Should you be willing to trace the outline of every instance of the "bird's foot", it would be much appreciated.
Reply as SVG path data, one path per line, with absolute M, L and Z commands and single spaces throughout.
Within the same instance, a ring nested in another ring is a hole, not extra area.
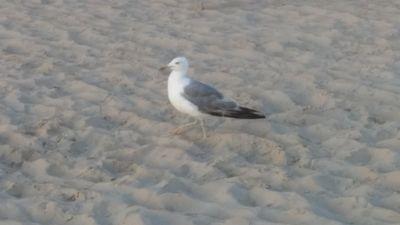
M 198 121 L 196 120 L 192 122 L 176 128 L 171 131 L 171 133 L 175 135 L 179 135 L 186 131 L 189 128 L 195 125 L 195 123 L 196 125 Z
M 185 130 L 185 129 L 181 127 L 177 127 L 179 128 L 176 128 L 170 131 L 170 133 L 174 135 L 178 135 L 182 134 Z

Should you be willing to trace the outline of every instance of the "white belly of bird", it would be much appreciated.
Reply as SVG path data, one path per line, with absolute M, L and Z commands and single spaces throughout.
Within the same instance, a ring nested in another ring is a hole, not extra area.
M 197 106 L 193 104 L 189 101 L 185 99 L 182 95 L 184 88 L 184 87 L 187 82 L 188 81 L 183 78 L 178 78 L 170 77 L 168 81 L 168 96 L 171 103 L 177 110 L 183 113 L 185 113 L 195 117 L 203 116 L 203 114 L 198 110 Z

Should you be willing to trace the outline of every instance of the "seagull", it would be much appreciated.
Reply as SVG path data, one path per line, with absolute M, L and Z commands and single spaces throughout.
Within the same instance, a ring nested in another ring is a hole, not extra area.
M 222 117 L 226 117 L 242 119 L 262 119 L 266 117 L 264 113 L 256 110 L 241 106 L 233 100 L 226 98 L 223 94 L 213 87 L 191 78 L 187 76 L 187 73 L 189 66 L 188 60 L 184 57 L 176 57 L 167 65 L 160 68 L 160 72 L 166 69 L 171 69 L 168 80 L 168 97 L 171 104 L 179 111 L 189 115 L 195 119 L 194 121 L 176 128 L 173 132 L 175 134 L 180 134 L 188 128 L 200 122 L 201 130 L 202 128 L 203 138 L 207 137 L 203 118 L 208 115 Z

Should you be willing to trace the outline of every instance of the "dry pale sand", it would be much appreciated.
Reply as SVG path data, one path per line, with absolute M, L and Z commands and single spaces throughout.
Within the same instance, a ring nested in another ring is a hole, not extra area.
M 400 0 L 325 1 L 237 0 L 230 1 L 124 0 L 107 1 L 93 0 L 2 0 L 0 8 L 0 224 L 70 224 L 197 225 L 220 224 L 232 225 L 325 224 L 330 225 L 349 224 L 372 225 L 400 224 Z M 166 96 L 166 77 L 156 70 L 179 54 L 189 57 L 192 77 L 212 84 L 242 104 L 264 110 L 271 116 L 266 120 L 250 121 L 213 118 L 208 119 L 209 138 L 201 141 L 201 130 L 196 128 L 181 136 L 170 136 L 169 131 L 190 119 L 171 108 Z

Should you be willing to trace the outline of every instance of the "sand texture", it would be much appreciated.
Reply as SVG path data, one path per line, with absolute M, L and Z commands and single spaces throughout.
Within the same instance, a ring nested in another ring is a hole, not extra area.
M 400 224 L 400 0 L 340 0 L 334 1 L 312 0 L 307 1 L 263 0 L 188 1 L 178 0 L 0 0 L 0 225 L 66 224 L 75 225 L 277 225 L 391 225 Z M 181 54 L 189 58 L 191 77 L 211 84 L 241 104 L 268 112 L 268 119 L 254 121 L 213 118 L 207 119 L 209 137 L 203 141 L 199 126 L 181 135 L 171 135 L 170 131 L 192 119 L 178 112 L 169 104 L 166 93 L 167 77 L 157 69 Z

